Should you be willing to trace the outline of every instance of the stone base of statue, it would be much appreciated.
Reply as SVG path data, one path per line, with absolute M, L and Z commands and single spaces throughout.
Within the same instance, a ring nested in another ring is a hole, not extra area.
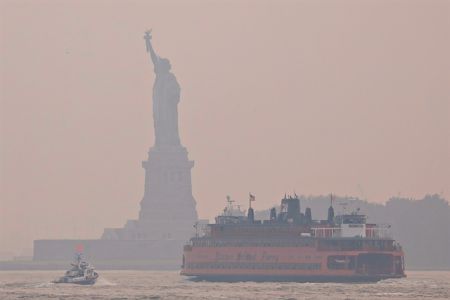
M 181 146 L 167 146 L 163 147 L 154 147 L 150 149 L 148 159 L 141 164 L 145 170 L 145 188 L 138 220 L 129 220 L 123 228 L 111 229 L 112 228 L 105 229 L 102 239 L 125 240 L 134 240 L 177 239 L 188 240 L 194 232 L 194 226 L 197 219 L 197 215 L 195 201 L 192 194 L 191 181 L 191 169 L 195 162 L 188 160 L 188 154 L 185 148 Z

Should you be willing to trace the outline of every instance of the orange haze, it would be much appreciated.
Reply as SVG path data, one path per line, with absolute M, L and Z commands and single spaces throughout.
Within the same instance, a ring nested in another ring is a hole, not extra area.
M 422 197 L 427 193 L 439 193 L 450 198 L 450 1 L 259 1 L 12 1 L 1 1 L 1 54 L 0 250 L 24 254 L 34 238 L 97 238 L 105 227 L 122 226 L 128 218 L 136 218 L 143 193 L 144 171 L 140 165 L 153 141 L 151 99 L 154 76 L 142 37 L 145 30 L 153 27 L 153 43 L 159 55 L 169 58 L 182 89 L 179 111 L 181 139 L 196 163 L 193 169 L 193 189 L 200 218 L 211 218 L 223 207 L 227 193 L 245 206 L 249 191 L 256 195 L 255 208 L 266 208 L 277 202 L 284 193 L 353 195 L 375 202 L 385 202 L 390 196 Z

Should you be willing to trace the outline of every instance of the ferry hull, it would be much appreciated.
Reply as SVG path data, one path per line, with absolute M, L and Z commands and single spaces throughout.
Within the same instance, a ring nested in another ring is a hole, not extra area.
M 223 281 L 227 282 L 240 281 L 282 281 L 305 282 L 375 282 L 383 279 L 404 277 L 403 256 L 403 251 L 319 251 L 314 247 L 222 247 L 218 248 L 212 247 L 185 247 L 183 266 L 181 275 L 189 276 L 192 281 Z
M 197 282 L 201 281 L 220 282 L 304 282 L 321 282 L 350 283 L 370 283 L 392 278 L 402 278 L 406 275 L 359 275 L 341 276 L 333 275 L 335 276 L 325 275 L 300 275 L 296 276 L 290 275 L 198 275 L 196 276 L 188 276 L 189 280 Z

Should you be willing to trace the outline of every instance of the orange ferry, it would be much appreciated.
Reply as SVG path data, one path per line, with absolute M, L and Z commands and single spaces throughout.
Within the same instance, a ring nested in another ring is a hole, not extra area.
M 312 220 L 311 209 L 307 208 L 303 214 L 300 210 L 300 202 L 297 196 L 282 199 L 280 212 L 277 214 L 276 208 L 271 208 L 269 220 L 254 220 L 254 210 L 250 206 L 255 197 L 250 195 L 248 214 L 234 214 L 235 210 L 230 200 L 223 214 L 216 218 L 216 224 L 207 224 L 202 235 L 196 234 L 184 248 L 181 275 L 191 276 L 195 280 L 228 281 L 307 281 L 311 282 L 362 281 L 376 281 L 384 279 L 405 277 L 404 268 L 404 254 L 400 245 L 391 237 L 388 226 L 366 223 L 366 216 L 357 212 L 335 216 L 332 202 L 329 208 L 327 220 Z

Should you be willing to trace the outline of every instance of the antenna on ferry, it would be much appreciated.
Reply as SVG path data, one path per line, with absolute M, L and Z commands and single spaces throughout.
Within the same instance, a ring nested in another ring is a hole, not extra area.
M 255 201 L 255 196 L 250 193 L 249 194 L 249 204 L 248 215 L 247 217 L 249 222 L 252 223 L 254 222 L 254 211 L 251 206 L 251 202 L 254 201 Z
M 250 193 L 249 194 L 249 210 L 251 207 L 251 202 L 254 201 L 255 201 L 255 196 Z
M 196 237 L 200 236 L 198 234 L 198 226 L 199 222 L 197 220 L 193 226 L 195 229 L 195 237 Z
M 224 214 L 228 215 L 232 215 L 233 207 L 232 203 L 234 202 L 228 194 L 226 197 L 227 201 L 227 205 L 224 209 Z
M 330 197 L 330 206 L 328 210 L 328 216 L 327 220 L 329 224 L 332 224 L 334 221 L 334 217 L 333 200 L 333 196 L 331 192 Z

